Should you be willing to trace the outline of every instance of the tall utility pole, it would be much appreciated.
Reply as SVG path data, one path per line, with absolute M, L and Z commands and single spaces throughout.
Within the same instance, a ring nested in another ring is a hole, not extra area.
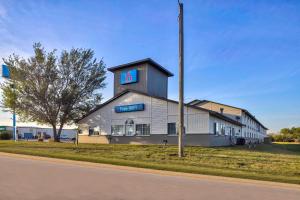
M 184 154 L 184 147 L 183 143 L 184 127 L 184 39 L 183 28 L 184 30 L 183 23 L 183 5 L 184 4 L 179 1 L 178 0 L 179 10 L 179 102 L 178 111 L 179 115 L 178 132 L 178 156 L 183 158 Z

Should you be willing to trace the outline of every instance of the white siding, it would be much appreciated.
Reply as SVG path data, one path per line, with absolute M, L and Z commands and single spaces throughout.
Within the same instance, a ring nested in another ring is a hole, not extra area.
M 146 96 L 133 93 L 128 93 L 119 98 L 98 110 L 93 113 L 80 121 L 80 129 L 84 129 L 82 135 L 88 135 L 88 127 L 100 127 L 102 135 L 111 135 L 111 125 L 123 125 L 127 119 L 133 119 L 137 123 L 150 123 L 151 111 L 151 98 Z M 115 113 L 114 108 L 115 106 L 122 105 L 138 104 L 139 103 L 145 103 L 145 111 L 134 112 L 120 113 Z
M 241 133 L 241 127 L 233 124 L 229 122 L 223 120 L 213 116 L 210 116 L 209 125 L 209 133 L 214 134 L 214 123 L 217 123 L 225 125 L 226 127 L 230 127 L 235 129 L 235 134 L 237 135 Z
M 167 134 L 167 124 L 177 122 L 178 114 L 177 116 L 178 108 L 178 104 L 174 102 L 151 97 L 144 95 L 130 92 L 122 96 L 106 105 L 85 118 L 86 119 L 81 120 L 79 126 L 82 130 L 82 135 L 88 135 L 88 128 L 100 127 L 102 135 L 107 135 L 111 134 L 111 125 L 124 125 L 127 119 L 131 119 L 136 123 L 143 123 L 150 124 L 150 134 Z M 184 112 L 185 110 L 185 119 L 186 134 L 204 134 L 213 133 L 212 128 L 212 123 L 210 119 L 212 119 L 207 111 L 189 107 L 185 107 Z M 119 113 L 115 113 L 114 107 L 118 105 L 125 105 L 135 104 L 139 103 L 145 103 L 145 111 Z M 224 120 L 218 119 L 220 121 Z
M 167 126 L 168 120 L 167 116 L 168 110 L 168 105 L 167 101 L 162 100 L 153 98 L 151 98 L 152 100 L 152 121 L 151 126 L 152 124 L 152 129 L 151 134 L 166 134 L 167 132 Z
M 209 121 L 209 115 L 208 113 L 204 114 L 200 114 L 201 113 L 197 114 L 189 114 L 187 118 L 187 122 L 186 133 L 188 134 L 192 134 L 203 133 L 205 134 L 209 133 L 208 129 Z

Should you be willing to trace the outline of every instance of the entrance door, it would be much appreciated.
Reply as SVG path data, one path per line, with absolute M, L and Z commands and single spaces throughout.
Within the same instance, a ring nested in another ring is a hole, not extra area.
M 134 134 L 134 124 L 133 120 L 126 120 L 125 125 L 125 135 L 128 136 L 133 136 Z
M 133 136 L 134 134 L 134 125 L 132 124 L 127 124 L 126 127 L 126 135 L 129 136 Z

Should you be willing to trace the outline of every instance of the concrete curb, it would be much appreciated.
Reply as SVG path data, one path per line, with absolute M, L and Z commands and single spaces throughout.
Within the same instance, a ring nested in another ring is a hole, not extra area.
M 35 156 L 20 154 L 16 154 L 10 153 L 0 152 L 0 156 L 2 156 L 14 158 L 27 159 L 39 161 L 55 163 L 60 164 L 74 165 L 82 167 L 86 167 L 102 169 L 111 169 L 125 171 L 129 171 L 133 173 L 144 173 L 156 175 L 172 176 L 195 179 L 202 180 L 212 180 L 218 182 L 223 182 L 248 185 L 253 185 L 267 187 L 277 188 L 281 189 L 300 190 L 300 185 L 284 183 L 273 182 L 269 181 L 265 181 L 246 179 L 235 178 L 218 176 L 208 175 L 197 174 L 178 172 L 167 171 L 151 169 L 143 168 L 130 167 L 126 166 L 111 165 L 109 164 L 95 163 L 83 161 L 78 161 L 63 159 Z

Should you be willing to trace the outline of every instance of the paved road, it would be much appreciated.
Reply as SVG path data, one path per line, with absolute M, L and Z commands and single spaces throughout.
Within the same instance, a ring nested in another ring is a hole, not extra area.
M 12 157 L 8 156 L 0 155 L 0 200 L 26 200 L 30 199 L 43 200 L 58 200 L 62 199 L 83 200 L 147 200 L 194 200 L 216 200 L 220 199 L 225 200 L 246 200 L 251 199 L 260 200 L 300 200 L 300 189 L 290 189 L 284 186 L 255 184 L 213 179 L 209 178 L 194 178 L 178 176 L 174 176 L 131 171 L 112 168 L 103 168 L 66 163 L 61 163 Z

